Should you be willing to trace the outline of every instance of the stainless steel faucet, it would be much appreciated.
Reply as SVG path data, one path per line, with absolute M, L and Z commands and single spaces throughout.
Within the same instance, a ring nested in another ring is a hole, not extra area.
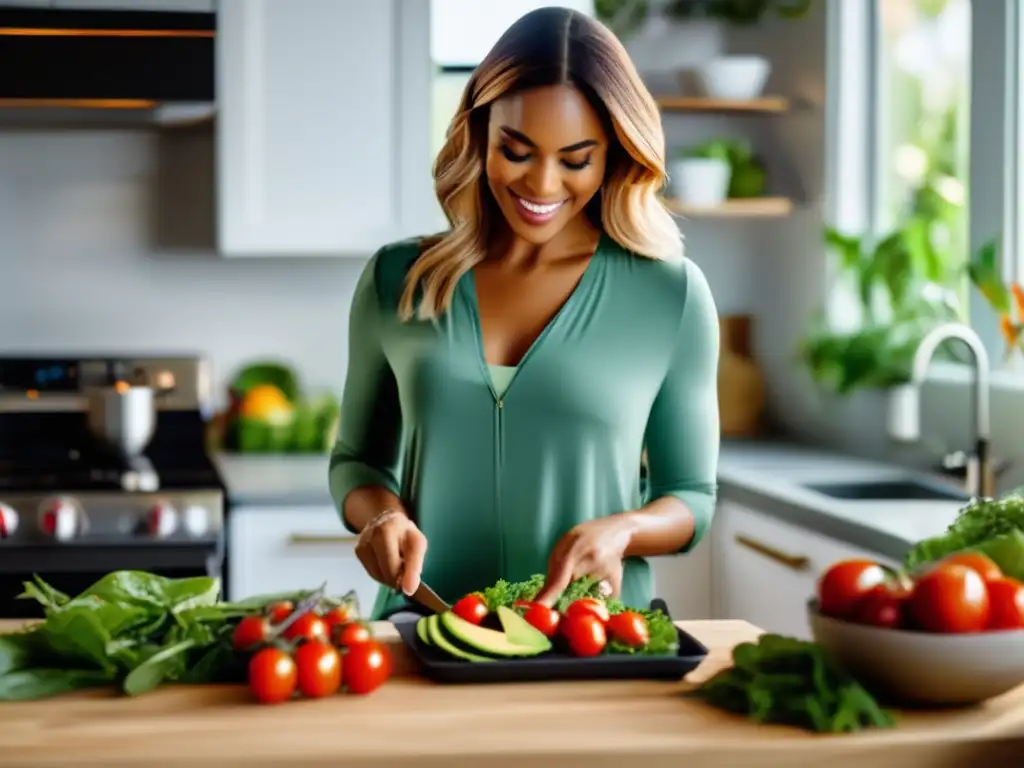
M 971 480 L 969 492 L 978 497 L 993 497 L 995 493 L 992 480 L 990 446 L 990 387 L 991 367 L 987 352 L 981 339 L 973 329 L 961 323 L 947 323 L 937 327 L 924 336 L 914 356 L 910 383 L 894 387 L 890 395 L 888 430 L 891 438 L 912 443 L 920 438 L 920 392 L 929 366 L 938 347 L 948 340 L 961 340 L 971 351 L 974 367 L 974 453 L 968 475 Z

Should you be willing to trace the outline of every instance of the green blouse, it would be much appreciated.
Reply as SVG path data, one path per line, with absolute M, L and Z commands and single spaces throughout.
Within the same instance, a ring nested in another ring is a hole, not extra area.
M 418 255 L 417 239 L 387 245 L 370 259 L 357 285 L 351 309 L 348 371 L 344 389 L 338 439 L 330 460 L 330 489 L 339 510 L 351 490 L 368 484 L 388 487 L 405 501 L 429 543 L 422 579 L 449 602 L 503 578 L 515 582 L 546 571 L 549 553 L 560 537 L 579 523 L 642 506 L 647 500 L 669 495 L 686 502 L 697 524 L 691 547 L 705 534 L 713 515 L 720 438 L 716 383 L 719 343 L 717 313 L 706 279 L 693 262 L 667 263 L 636 257 L 605 235 L 575 290 L 505 381 L 496 382 L 484 359 L 473 273 L 461 277 L 451 308 L 438 320 L 401 322 L 396 311 L 406 271 Z M 626 560 L 622 598 L 627 604 L 645 607 L 653 596 L 651 571 L 644 558 Z M 396 591 L 383 587 L 372 613 L 375 617 L 406 603 Z M 647 448 L 648 481 L 645 499 L 640 492 L 640 455 Z

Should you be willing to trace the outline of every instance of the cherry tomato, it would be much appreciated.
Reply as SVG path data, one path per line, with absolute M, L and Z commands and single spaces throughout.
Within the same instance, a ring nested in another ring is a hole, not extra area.
M 277 648 L 269 647 L 262 649 L 253 656 L 249 663 L 248 672 L 249 688 L 257 700 L 266 704 L 279 703 L 290 699 L 296 690 L 298 676 L 295 661 L 285 652 Z
M 880 584 L 867 593 L 855 606 L 849 618 L 858 623 L 873 626 L 895 629 L 906 625 L 906 608 L 909 595 L 907 591 Z
M 392 668 L 392 662 L 389 651 L 377 641 L 371 640 L 348 649 L 343 658 L 343 679 L 349 693 L 358 694 L 367 694 L 377 689 L 388 679 Z
M 350 648 L 357 645 L 370 641 L 372 636 L 368 628 L 365 624 L 358 622 L 350 622 L 339 629 L 336 636 L 336 641 L 338 645 Z
M 580 612 L 575 615 L 566 615 L 561 622 L 561 629 L 571 651 L 576 657 L 591 657 L 600 654 L 605 648 L 607 641 L 607 637 L 604 623 L 594 614 L 586 612 Z
M 267 641 L 270 629 L 266 619 L 260 616 L 247 616 L 241 620 L 235 628 L 232 637 L 232 644 L 235 649 L 241 651 L 250 650 Z
M 1001 578 L 1003 575 L 998 565 L 987 556 L 981 553 L 966 552 L 955 553 L 941 560 L 941 565 L 962 565 L 976 571 L 986 582 Z
M 342 627 L 353 620 L 352 609 L 347 605 L 341 605 L 332 608 L 322 616 L 325 622 L 332 628 Z
M 875 587 L 886 582 L 886 572 L 879 564 L 868 560 L 849 560 L 834 564 L 823 574 L 818 583 L 818 599 L 820 611 L 826 615 L 838 617 L 849 617 L 860 600 Z
M 342 657 L 334 647 L 322 641 L 309 641 L 300 645 L 295 653 L 295 664 L 297 668 L 297 685 L 300 692 L 307 697 L 314 698 L 332 695 L 339 690 L 342 678 Z
M 572 602 L 566 609 L 565 613 L 566 617 L 587 614 L 594 616 L 603 624 L 609 620 L 609 613 L 607 607 L 603 601 L 595 598 L 581 598 Z
M 488 614 L 488 607 L 486 602 L 483 597 L 477 594 L 470 594 L 462 598 L 453 605 L 452 610 L 457 616 L 475 625 L 481 624 Z
M 300 616 L 284 631 L 283 635 L 286 639 L 293 640 L 305 639 L 310 640 L 328 640 L 330 636 L 330 629 L 327 623 L 320 617 L 310 611 Z
M 993 630 L 1016 629 L 1024 628 L 1024 584 L 1014 579 L 1003 577 L 988 581 L 988 588 L 990 607 L 990 616 L 988 628 Z
M 607 629 L 612 638 L 619 642 L 630 646 L 637 647 L 646 645 L 650 639 L 648 624 L 642 615 L 634 611 L 624 611 L 618 614 L 610 616 L 607 625 Z
M 531 625 L 548 637 L 552 637 L 556 634 L 559 624 L 561 618 L 557 611 L 545 605 L 537 603 L 529 604 L 524 614 L 524 619 Z
M 271 622 L 277 624 L 282 622 L 289 617 L 294 610 L 294 604 L 290 601 L 281 601 L 270 605 L 267 609 L 267 614 Z
M 909 603 L 911 613 L 918 627 L 926 631 L 948 633 L 967 633 L 981 631 L 987 627 L 991 612 L 989 594 L 984 581 L 973 569 L 957 564 L 940 564 L 918 578 Z

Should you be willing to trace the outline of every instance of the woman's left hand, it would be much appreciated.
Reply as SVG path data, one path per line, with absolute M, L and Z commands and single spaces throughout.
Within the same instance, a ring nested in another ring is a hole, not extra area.
M 547 579 L 543 588 L 537 593 L 536 601 L 552 606 L 571 582 L 581 577 L 591 577 L 600 580 L 606 596 L 618 596 L 621 590 L 623 573 L 623 560 L 631 538 L 631 533 L 626 515 L 613 515 L 579 524 L 563 536 L 552 551 L 549 559 Z

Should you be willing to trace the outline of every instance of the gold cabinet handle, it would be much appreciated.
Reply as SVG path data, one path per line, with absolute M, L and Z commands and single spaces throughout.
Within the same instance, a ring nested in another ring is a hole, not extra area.
M 295 533 L 290 535 L 289 542 L 291 545 L 332 544 L 352 544 L 356 542 L 358 537 L 354 535 L 311 534 L 311 533 Z
M 810 566 L 810 559 L 805 556 L 788 554 L 768 545 L 738 533 L 735 537 L 736 543 L 760 554 L 792 570 L 800 572 L 808 570 Z

